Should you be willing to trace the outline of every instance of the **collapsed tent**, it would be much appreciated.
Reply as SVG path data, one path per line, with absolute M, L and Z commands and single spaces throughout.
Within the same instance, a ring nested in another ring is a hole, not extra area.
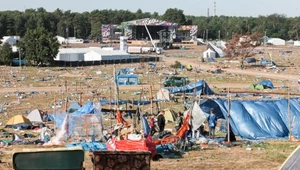
M 6 123 L 5 128 L 14 128 L 23 129 L 27 129 L 32 126 L 32 124 L 29 119 L 28 119 L 25 117 L 21 115 L 17 115 L 13 117 Z
M 249 88 L 249 89 L 253 90 L 257 89 L 255 90 L 263 90 L 264 88 L 264 86 L 260 84 L 251 84 Z
M 252 100 L 238 101 L 240 100 L 231 101 L 230 108 L 230 124 L 233 131 L 235 135 L 239 136 L 246 139 L 262 139 L 283 138 L 288 137 L 289 133 L 289 126 L 288 120 L 293 120 L 292 123 L 293 128 L 292 131 L 292 135 L 297 138 L 300 138 L 300 103 L 298 99 L 290 99 L 290 119 L 288 116 L 288 99 L 279 99 L 277 100 L 271 100 L 267 101 L 263 100 Z M 201 109 L 207 114 L 209 114 L 209 110 L 213 107 L 215 115 L 219 118 L 227 118 L 228 112 L 228 100 L 215 99 L 213 100 L 203 100 L 200 105 Z
M 166 88 L 171 94 L 178 93 L 194 94 L 196 91 L 196 95 L 211 95 L 215 94 L 204 80 L 200 80 L 200 81 L 183 86 L 180 87 Z
M 269 80 L 262 80 L 259 84 L 264 86 L 264 88 L 267 88 L 274 89 L 274 87 L 273 83 Z

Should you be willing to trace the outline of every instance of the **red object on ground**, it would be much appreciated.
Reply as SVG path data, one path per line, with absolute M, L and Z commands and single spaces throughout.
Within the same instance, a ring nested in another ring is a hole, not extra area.
M 114 138 L 113 138 L 106 143 L 107 149 L 110 151 L 116 151 L 114 150 L 121 151 L 150 151 L 152 154 L 152 160 L 156 154 L 156 146 L 153 142 L 152 137 L 149 135 L 146 139 L 138 140 L 137 141 L 133 140 L 117 140 Z

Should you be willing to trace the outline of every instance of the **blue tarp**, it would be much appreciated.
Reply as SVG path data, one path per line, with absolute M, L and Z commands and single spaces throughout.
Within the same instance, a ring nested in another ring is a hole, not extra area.
M 15 58 L 12 62 L 12 65 L 15 66 L 19 66 L 20 64 L 20 60 L 16 59 Z M 21 65 L 25 65 L 26 64 L 26 60 L 21 60 Z
M 269 80 L 262 80 L 259 84 L 264 86 L 264 88 L 269 88 L 274 89 L 274 87 L 273 83 Z
M 288 137 L 289 133 L 288 112 L 288 99 L 280 99 L 278 100 L 254 100 L 256 101 L 249 100 L 241 101 L 239 100 L 231 101 L 230 110 L 230 124 L 232 129 L 235 134 L 243 138 L 248 139 L 265 139 L 284 138 Z M 215 115 L 219 118 L 227 118 L 228 112 L 228 100 L 214 99 L 216 100 L 203 100 L 200 105 L 201 109 L 208 114 L 209 112 L 208 108 L 214 108 Z M 298 99 L 290 99 L 290 119 L 294 119 L 292 135 L 296 137 L 296 138 L 300 138 L 300 103 Z
M 76 111 L 71 114 L 94 114 L 94 106 L 93 102 L 89 102 L 87 103 L 80 108 Z
M 172 94 L 177 93 L 181 93 L 185 92 L 187 94 L 194 94 L 195 88 L 196 90 L 196 95 L 211 95 L 215 94 L 210 88 L 207 83 L 203 80 L 200 80 L 200 81 L 183 86 L 179 87 L 177 87 L 165 88 Z
M 80 146 L 82 147 L 84 151 L 92 151 L 107 150 L 106 144 L 105 144 L 98 142 L 80 142 L 82 143 L 77 143 L 67 144 L 66 147 L 68 148 L 77 147 L 75 146 Z
M 136 68 L 132 67 L 133 68 L 124 68 L 119 71 L 118 75 L 120 75 L 120 71 L 121 72 L 124 74 L 130 74 L 134 72 Z
M 121 75 L 117 75 L 117 84 L 120 85 L 138 85 L 138 76 L 132 74 L 130 75 L 119 74 Z
M 272 62 L 268 60 L 264 60 L 262 59 L 260 63 L 262 65 L 266 65 L 272 63 L 273 66 L 277 66 L 275 62 L 272 61 Z
M 254 58 L 247 58 L 245 61 L 248 63 L 256 63 L 258 61 Z
M 67 113 L 72 113 L 76 111 L 81 108 L 81 107 L 78 102 L 72 102 L 67 111 L 69 112 Z

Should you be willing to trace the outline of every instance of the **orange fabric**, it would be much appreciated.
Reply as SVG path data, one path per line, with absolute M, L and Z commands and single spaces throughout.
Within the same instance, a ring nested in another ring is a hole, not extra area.
M 176 142 L 178 139 L 185 138 L 186 131 L 189 130 L 189 120 L 191 116 L 189 112 L 183 122 L 183 124 L 180 129 L 176 132 L 175 136 L 170 136 L 165 138 L 161 140 L 159 139 L 154 141 L 154 144 L 157 145 L 172 143 Z
M 129 127 L 130 126 L 128 122 L 125 120 L 124 119 L 122 116 L 121 112 L 118 110 L 117 109 L 116 115 L 117 119 L 117 123 L 123 124 L 124 126 Z
M 176 136 L 180 138 L 185 138 L 186 131 L 189 130 L 189 120 L 191 115 L 190 114 L 189 112 L 183 122 L 183 124 L 180 129 L 176 132 L 175 136 Z

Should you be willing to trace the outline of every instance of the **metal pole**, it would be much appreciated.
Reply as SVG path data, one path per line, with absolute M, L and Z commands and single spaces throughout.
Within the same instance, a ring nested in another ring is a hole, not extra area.
M 150 84 L 150 97 L 151 107 L 150 110 L 152 116 L 153 113 L 153 100 L 152 91 L 152 87 Z
M 20 69 L 22 69 L 21 64 L 21 48 L 19 48 L 19 63 Z

